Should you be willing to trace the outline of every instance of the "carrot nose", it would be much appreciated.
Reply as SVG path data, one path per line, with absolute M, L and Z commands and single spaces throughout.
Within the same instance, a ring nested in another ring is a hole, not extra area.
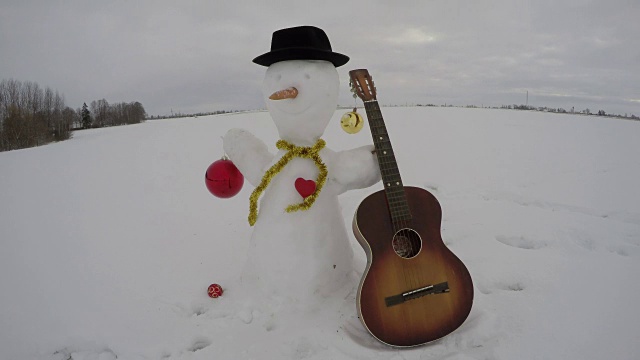
M 298 90 L 294 87 L 291 87 L 286 89 L 274 92 L 273 94 L 269 96 L 269 99 L 274 100 L 292 99 L 296 98 L 298 94 Z

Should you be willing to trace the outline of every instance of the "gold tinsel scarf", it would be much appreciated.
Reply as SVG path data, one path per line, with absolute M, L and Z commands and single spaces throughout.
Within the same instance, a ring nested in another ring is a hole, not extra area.
M 263 191 L 265 190 L 275 175 L 276 175 L 295 157 L 312 159 L 319 170 L 319 174 L 316 180 L 316 188 L 314 193 L 304 198 L 303 203 L 294 204 L 290 205 L 286 208 L 286 212 L 294 212 L 300 210 L 307 210 L 313 205 L 326 181 L 327 175 L 327 169 L 318 152 L 326 146 L 325 140 L 320 139 L 311 147 L 303 147 L 292 144 L 284 140 L 280 140 L 276 143 L 276 147 L 281 150 L 287 150 L 287 153 L 265 173 L 258 187 L 255 188 L 250 197 L 250 213 L 248 219 L 251 226 L 256 223 L 258 212 L 258 200 Z

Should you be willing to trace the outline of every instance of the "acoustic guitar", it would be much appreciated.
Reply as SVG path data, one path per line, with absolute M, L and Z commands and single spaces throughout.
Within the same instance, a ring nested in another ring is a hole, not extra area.
M 349 71 L 353 90 L 364 103 L 380 169 L 384 189 L 372 194 L 364 199 L 356 210 L 353 222 L 353 233 L 367 254 L 367 265 L 359 286 L 357 297 L 357 309 L 364 327 L 377 339 L 383 343 L 396 347 L 408 347 L 420 345 L 442 338 L 456 329 L 464 322 L 471 310 L 473 299 L 473 286 L 471 277 L 463 262 L 447 248 L 442 239 L 440 231 L 442 212 L 439 202 L 428 190 L 403 185 L 389 137 L 376 97 L 376 90 L 372 79 L 366 69 Z

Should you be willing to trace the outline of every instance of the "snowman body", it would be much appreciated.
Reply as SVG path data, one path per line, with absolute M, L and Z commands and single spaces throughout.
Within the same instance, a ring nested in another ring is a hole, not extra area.
M 310 209 L 291 212 L 284 210 L 290 205 L 301 203 L 305 199 L 295 186 L 297 179 L 316 181 L 320 172 L 313 160 L 295 157 L 273 177 L 261 197 L 258 208 L 258 214 L 251 239 L 246 263 L 242 275 L 242 283 L 260 294 L 278 298 L 291 298 L 300 302 L 309 302 L 313 299 L 321 299 L 345 284 L 352 269 L 353 251 L 347 234 L 338 196 L 347 190 L 368 187 L 379 181 L 380 175 L 372 146 L 337 152 L 325 146 L 319 154 L 327 169 L 327 180 Z M 337 71 L 331 62 L 320 60 L 288 60 L 272 64 L 267 70 L 263 86 L 263 92 L 267 106 L 281 139 L 297 146 L 312 147 L 322 135 L 336 109 L 339 83 Z M 273 156 L 265 144 L 246 130 L 232 129 L 224 136 L 224 150 L 250 183 L 257 187 L 264 175 L 287 151 L 281 150 Z M 272 93 L 291 88 L 298 90 L 295 97 L 276 100 L 269 99 Z

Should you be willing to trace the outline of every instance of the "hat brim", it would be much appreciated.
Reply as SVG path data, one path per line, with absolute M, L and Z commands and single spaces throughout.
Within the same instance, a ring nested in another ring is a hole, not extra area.
M 349 57 L 339 53 L 309 48 L 285 48 L 268 52 L 253 59 L 253 62 L 260 65 L 268 67 L 274 63 L 287 60 L 325 60 L 331 62 L 336 67 L 342 66 L 349 61 Z

